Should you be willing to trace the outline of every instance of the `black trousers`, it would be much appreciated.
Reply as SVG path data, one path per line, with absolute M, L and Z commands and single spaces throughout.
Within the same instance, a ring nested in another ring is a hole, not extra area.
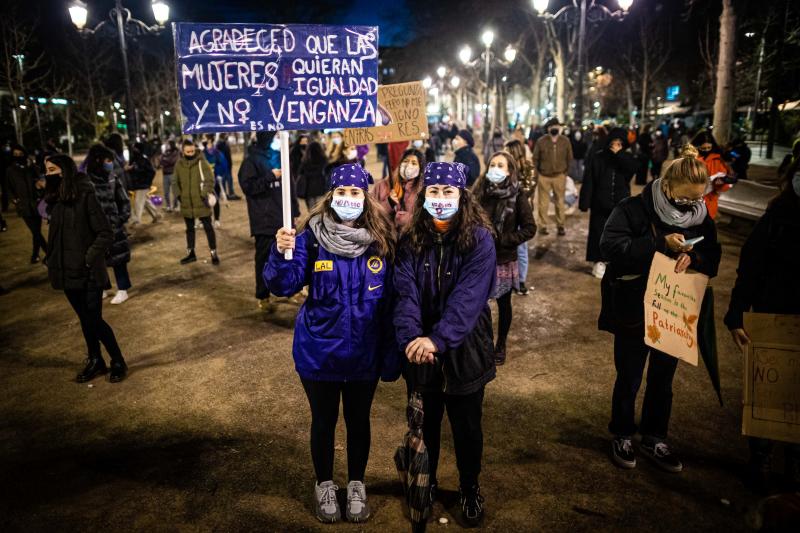
M 334 448 L 335 430 L 338 419 L 340 398 L 343 405 L 343 411 L 347 433 L 347 456 L 349 481 L 363 481 L 369 454 L 371 437 L 370 426 L 370 414 L 372 402 L 378 381 L 329 382 L 301 379 L 310 405 L 312 418 L 310 441 L 311 453 L 318 484 L 333 479 Z
M 482 421 L 482 406 L 485 388 L 481 387 L 478 391 L 467 395 L 450 395 L 438 390 L 429 392 L 423 392 L 423 409 L 424 413 L 423 430 L 424 441 L 428 450 L 431 482 L 436 484 L 441 442 L 441 428 L 444 412 L 446 408 L 453 436 L 454 446 L 461 487 L 467 488 L 478 484 L 478 479 L 481 469 L 483 446 Z M 407 382 L 409 395 L 411 387 Z
M 209 217 L 201 217 L 200 220 L 203 226 L 208 242 L 209 248 L 212 250 L 216 250 L 216 241 L 214 229 L 212 223 L 210 215 Z M 194 219 L 190 218 L 184 218 L 186 227 L 186 234 L 187 248 L 190 250 L 194 250 L 195 246 L 195 236 Z
M 498 311 L 498 330 L 497 345 L 501 347 L 505 345 L 512 321 L 512 305 L 511 300 L 513 291 L 510 291 L 497 299 Z
M 663 168 L 663 161 L 658 162 L 654 160 L 652 162 L 652 175 L 653 179 L 657 179 L 660 177 L 662 166 Z
M 666 439 L 667 435 L 672 403 L 672 383 L 677 366 L 678 359 L 652 349 L 644 344 L 643 337 L 633 336 L 615 335 L 614 348 L 614 357 L 617 374 L 612 400 L 612 415 L 608 430 L 615 435 L 632 436 L 638 431 L 634 421 L 636 397 L 641 384 L 645 363 L 649 360 L 646 389 L 643 401 L 640 432 L 644 441 L 655 442 Z
M 72 289 L 65 289 L 65 295 L 78 316 L 88 352 L 89 358 L 101 358 L 100 343 L 105 347 L 112 361 L 122 361 L 123 357 L 112 328 L 102 319 L 102 290 Z
M 268 260 L 271 248 L 276 239 L 274 235 L 255 235 L 255 254 L 256 298 L 260 300 L 268 298 L 270 294 L 263 277 L 264 267 Z
M 42 221 L 41 217 L 37 216 L 27 216 L 22 218 L 32 234 L 32 257 L 38 257 L 39 253 L 39 250 L 45 251 L 47 248 L 46 240 L 41 231 Z
M 222 190 L 220 180 L 215 180 L 214 190 L 217 198 L 217 201 L 212 209 L 213 211 L 213 219 L 216 221 L 220 220 L 221 205 L 221 194 Z

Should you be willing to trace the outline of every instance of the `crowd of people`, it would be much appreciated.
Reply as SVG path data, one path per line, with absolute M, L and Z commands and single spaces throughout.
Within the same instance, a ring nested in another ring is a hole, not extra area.
M 533 235 L 564 237 L 569 204 L 590 212 L 586 258 L 601 280 L 599 328 L 612 333 L 616 381 L 610 396 L 611 458 L 620 468 L 636 467 L 635 434 L 641 434 L 640 451 L 666 472 L 681 472 L 683 464 L 667 441 L 677 359 L 645 345 L 643 296 L 650 266 L 656 251 L 675 259 L 677 273 L 692 269 L 714 278 L 722 256 L 715 223 L 719 196 L 747 174 L 743 147 L 720 148 L 709 131 L 700 131 L 669 160 L 671 131 L 660 128 L 575 127 L 551 117 L 542 128 L 515 129 L 507 139 L 502 130 L 491 134 L 482 165 L 470 129 L 439 128 L 432 137 L 379 146 L 384 174 L 376 181 L 364 166 L 368 147 L 349 145 L 341 131 L 298 133 L 290 151 L 292 227 L 283 225 L 281 142 L 274 132 L 255 133 L 236 175 L 246 203 L 254 245 L 255 299 L 267 314 L 275 309 L 273 298 L 306 293 L 294 330 L 293 358 L 311 413 L 310 446 L 315 476 L 315 516 L 323 522 L 366 521 L 371 514 L 364 478 L 370 450 L 370 407 L 379 382 L 405 378 L 408 395 L 419 394 L 425 414 L 423 432 L 429 454 L 432 500 L 436 498 L 443 414 L 448 411 L 459 475 L 460 507 L 466 524 L 479 525 L 485 512 L 479 481 L 483 450 L 482 409 L 486 386 L 507 361 L 507 342 L 512 323 L 512 295 L 528 295 L 528 251 Z M 127 266 L 132 257 L 127 227 L 141 224 L 145 210 L 158 223 L 164 210 L 184 218 L 187 254 L 175 260 L 184 265 L 197 260 L 195 229 L 203 226 L 212 265 L 220 265 L 215 228 L 220 228 L 221 204 L 240 199 L 234 187 L 230 139 L 226 136 L 167 140 L 156 154 L 143 143 L 131 143 L 127 156 L 122 137 L 116 134 L 91 148 L 79 168 L 69 156 L 51 152 L 38 167 L 21 145 L 10 145 L 2 199 L 11 198 L 32 237 L 31 263 L 39 263 L 41 249 L 53 289 L 62 290 L 80 320 L 89 356 L 76 381 L 85 382 L 109 371 L 112 383 L 124 380 L 128 368 L 111 326 L 102 317 L 102 302 L 111 287 L 107 268 L 112 268 L 117 289 L 111 304 L 126 302 L 132 283 Z M 799 315 L 800 285 L 795 274 L 800 263 L 800 159 L 795 155 L 784 167 L 780 191 L 742 250 L 738 276 L 725 322 L 738 346 L 749 342 L 741 316 L 748 310 Z M 348 502 L 341 512 L 333 472 L 334 438 L 341 400 L 347 430 Z M 751 438 L 750 475 L 755 484 L 766 485 L 772 441 Z M 800 447 L 787 445 L 786 474 L 795 486 L 800 482 Z M 635 403 L 646 365 L 648 369 L 640 424 L 636 426 Z M 163 171 L 161 197 L 153 185 L 157 169 Z M 494 330 L 489 301 L 497 303 L 498 319 Z M 640 194 L 632 195 L 631 182 L 644 186 Z M 101 343 L 111 358 L 108 366 L 102 357 Z M 451 149 L 453 162 L 441 157 Z M 301 200 L 308 214 L 301 219 Z M 703 236 L 695 246 L 685 242 Z

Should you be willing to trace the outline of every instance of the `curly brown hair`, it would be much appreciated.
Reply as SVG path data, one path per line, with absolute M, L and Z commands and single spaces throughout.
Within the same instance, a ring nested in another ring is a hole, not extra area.
M 355 220 L 355 227 L 367 229 L 373 238 L 376 252 L 390 261 L 394 258 L 396 244 L 394 227 L 383 208 L 370 194 L 365 191 L 364 209 L 359 218 Z M 342 222 L 331 206 L 334 190 L 330 190 L 322 198 L 309 212 L 307 216 L 298 227 L 298 234 L 308 227 L 309 220 L 318 215 L 327 215 L 337 222 Z

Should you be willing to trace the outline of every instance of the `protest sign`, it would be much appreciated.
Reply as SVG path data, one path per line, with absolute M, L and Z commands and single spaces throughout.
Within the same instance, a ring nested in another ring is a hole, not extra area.
M 177 78 L 185 133 L 232 131 L 292 130 L 375 126 L 376 121 L 378 81 L 378 28 L 374 26 L 358 26 L 174 23 L 173 30 L 177 61 Z
M 742 433 L 746 435 L 790 442 L 800 443 L 800 316 L 756 313 L 744 313 L 744 327 L 751 341 L 745 347 L 744 370 L 744 404 L 742 422 Z
M 686 272 L 679 274 L 675 273 L 676 261 L 658 252 L 654 256 L 651 266 L 644 298 L 645 322 L 645 341 L 646 345 L 696 366 L 698 365 L 698 339 L 696 326 L 700 311 L 704 294 L 709 278 L 704 274 Z
M 375 127 L 367 128 L 352 128 L 345 130 L 344 135 L 345 142 L 350 146 L 355 145 L 377 143 L 384 143 L 408 140 L 424 139 L 429 136 L 426 108 L 427 93 L 421 81 L 379 86 L 378 91 L 378 103 L 377 122 Z

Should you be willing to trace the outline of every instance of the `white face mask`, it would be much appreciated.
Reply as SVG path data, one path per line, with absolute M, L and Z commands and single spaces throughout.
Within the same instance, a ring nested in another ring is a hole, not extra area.
M 423 141 L 420 140 L 416 140 L 412 143 L 415 148 L 420 149 L 423 145 Z
M 274 137 L 271 143 L 270 148 L 275 151 L 279 151 L 281 145 L 280 140 L 277 136 L 275 137 Z
M 342 143 L 342 138 L 336 137 L 334 138 L 332 138 L 332 142 L 334 145 L 338 145 Z
M 574 135 L 574 139 L 577 141 L 580 141 L 582 137 L 582 135 L 580 131 L 576 131 Z
M 411 180 L 416 178 L 419 174 L 420 170 L 419 166 L 414 166 L 406 164 L 402 164 L 400 168 L 400 176 L 406 180 Z
M 357 151 L 354 147 L 354 149 L 349 150 L 346 155 L 347 159 L 350 160 L 355 160 L 357 157 Z

